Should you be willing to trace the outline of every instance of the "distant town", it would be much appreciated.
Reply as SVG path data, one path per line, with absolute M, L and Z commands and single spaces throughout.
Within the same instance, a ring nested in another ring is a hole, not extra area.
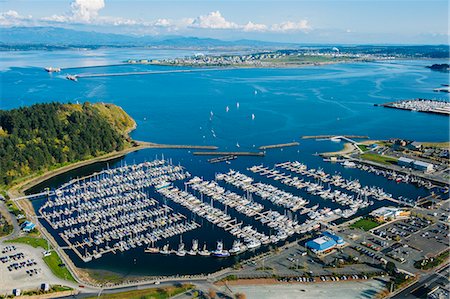
M 281 50 L 248 54 L 239 54 L 233 55 L 229 54 L 213 55 L 207 55 L 200 53 L 188 57 L 172 59 L 163 59 L 157 60 L 151 59 L 129 60 L 125 61 L 130 64 L 146 64 L 163 65 L 186 66 L 219 66 L 242 67 L 292 67 L 304 65 L 316 65 L 350 61 L 372 61 L 378 59 L 394 59 L 394 56 L 384 55 L 361 54 L 346 52 L 341 52 L 336 46 L 327 50 Z

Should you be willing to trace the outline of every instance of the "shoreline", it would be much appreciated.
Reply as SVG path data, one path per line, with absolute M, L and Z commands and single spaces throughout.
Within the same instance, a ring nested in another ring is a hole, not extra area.
M 23 196 L 25 192 L 37 185 L 55 176 L 60 175 L 66 172 L 86 166 L 100 162 L 104 162 L 127 155 L 127 154 L 144 149 L 200 149 L 215 150 L 219 147 L 213 146 L 181 145 L 171 144 L 160 144 L 142 141 L 134 141 L 137 145 L 126 148 L 120 151 L 113 152 L 100 156 L 81 161 L 75 162 L 65 166 L 52 170 L 47 171 L 40 175 L 35 175 L 16 184 L 7 189 L 7 193 L 11 198 L 16 197 Z
M 355 145 L 349 142 L 345 142 L 344 145 L 343 149 L 333 152 L 328 152 L 320 153 L 320 156 L 325 157 L 346 156 L 344 155 L 350 154 L 357 150 Z

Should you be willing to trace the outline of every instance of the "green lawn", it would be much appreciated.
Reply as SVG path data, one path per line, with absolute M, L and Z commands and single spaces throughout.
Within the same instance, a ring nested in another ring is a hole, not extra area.
M 63 262 L 56 252 L 52 251 L 50 256 L 47 256 L 43 258 L 45 262 L 56 276 L 65 280 L 76 282 L 72 275 L 67 268 L 63 264 Z
M 75 280 L 67 268 L 63 264 L 61 259 L 56 252 L 52 251 L 50 256 L 44 257 L 43 260 L 48 266 L 51 270 L 53 274 L 60 278 L 71 281 L 76 282 Z M 40 247 L 47 250 L 48 246 L 46 240 L 42 238 L 25 236 L 26 237 L 21 237 L 11 240 L 5 241 L 11 243 L 20 243 L 29 245 L 35 248 Z
M 363 159 L 383 164 L 395 164 L 397 163 L 397 159 L 392 157 L 379 155 L 378 154 L 368 153 L 364 153 L 359 156 Z
M 369 149 L 369 147 L 367 145 L 361 144 L 356 145 L 364 152 L 368 151 Z
M 366 218 L 362 218 L 351 225 L 351 227 L 359 229 L 363 229 L 364 231 L 368 231 L 380 225 L 381 224 L 371 219 Z
M 47 249 L 47 241 L 42 238 L 38 238 L 26 236 L 22 237 L 20 237 L 15 239 L 6 241 L 6 242 L 13 243 L 20 243 L 29 245 L 35 248 L 40 247 L 46 249 Z
M 184 284 L 180 286 L 165 287 L 140 290 L 123 292 L 111 294 L 103 294 L 99 297 L 96 296 L 87 298 L 88 299 L 102 298 L 115 299 L 164 299 L 172 297 L 178 294 L 183 293 L 193 288 L 193 285 L 188 284 Z

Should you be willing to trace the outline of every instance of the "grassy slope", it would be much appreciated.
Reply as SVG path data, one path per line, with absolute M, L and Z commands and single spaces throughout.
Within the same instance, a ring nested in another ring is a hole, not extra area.
M 89 299 L 100 298 L 117 299 L 164 299 L 172 297 L 176 295 L 184 292 L 192 288 L 192 285 L 184 285 L 180 287 L 165 287 L 142 290 L 130 291 L 111 294 L 103 294 L 99 297 L 98 296 L 86 298 Z
M 371 161 L 376 162 L 383 164 L 395 164 L 397 163 L 397 159 L 392 157 L 379 155 L 378 154 L 368 153 L 363 153 L 360 157 L 363 159 Z

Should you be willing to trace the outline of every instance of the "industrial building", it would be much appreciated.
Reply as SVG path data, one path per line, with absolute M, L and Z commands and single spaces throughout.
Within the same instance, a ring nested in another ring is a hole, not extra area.
M 425 162 L 404 157 L 400 157 L 397 162 L 398 165 L 403 167 L 407 167 L 421 171 L 427 172 L 431 172 L 434 168 L 434 165 L 430 163 Z
M 406 217 L 410 216 L 410 212 L 408 211 L 402 210 L 398 208 L 392 207 L 381 207 L 371 212 L 370 215 L 374 217 L 376 220 L 381 221 L 386 221 L 390 219 L 395 219 L 399 217 Z

